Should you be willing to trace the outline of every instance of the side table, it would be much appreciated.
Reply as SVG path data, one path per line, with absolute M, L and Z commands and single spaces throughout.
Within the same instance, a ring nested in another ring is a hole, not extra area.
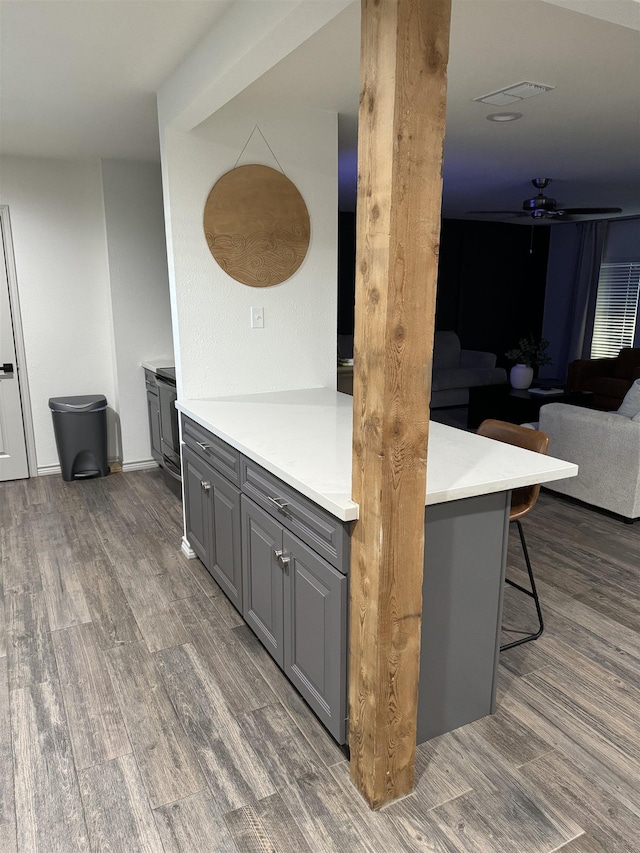
M 474 387 L 470 388 L 468 415 L 468 429 L 476 429 L 487 417 L 518 424 L 539 420 L 540 409 L 543 405 L 554 402 L 566 403 L 589 408 L 593 399 L 593 392 L 563 390 L 555 394 L 538 394 L 529 390 L 517 390 L 507 384 Z

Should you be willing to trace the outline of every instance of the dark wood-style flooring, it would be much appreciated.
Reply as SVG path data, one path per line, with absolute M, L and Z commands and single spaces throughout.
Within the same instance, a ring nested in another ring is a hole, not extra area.
M 0 549 L 2 557 L 0 627 L 0 850 L 4 853 L 103 851 L 283 852 L 423 851 L 473 853 L 638 853 L 640 843 L 640 528 L 544 494 L 524 526 L 539 581 L 548 630 L 539 641 L 501 655 L 498 713 L 418 747 L 415 793 L 377 813 L 370 811 L 350 783 L 346 758 L 268 657 L 200 563 L 180 554 L 181 507 L 156 472 L 138 472 L 67 484 L 56 476 L 0 485 Z M 505 625 L 526 621 L 528 606 L 509 589 Z M 522 575 L 519 545 L 514 531 L 511 547 L 512 574 Z

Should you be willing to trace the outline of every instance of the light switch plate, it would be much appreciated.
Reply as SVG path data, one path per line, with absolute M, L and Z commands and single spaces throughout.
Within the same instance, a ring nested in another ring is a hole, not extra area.
M 250 312 L 250 328 L 255 329 L 264 328 L 264 309 L 261 307 L 251 307 Z

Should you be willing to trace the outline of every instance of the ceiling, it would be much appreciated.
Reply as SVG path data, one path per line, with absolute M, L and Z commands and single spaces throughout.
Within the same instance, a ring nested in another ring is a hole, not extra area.
M 469 217 L 467 210 L 519 210 L 523 199 L 534 194 L 530 178 L 553 177 L 547 192 L 565 206 L 620 206 L 625 216 L 640 214 L 640 4 L 635 0 L 453 0 L 444 173 L 443 213 L 449 217 Z M 155 90 L 228 7 L 228 0 L 0 0 L 0 143 L 3 153 L 70 158 L 104 157 L 153 159 L 159 157 Z M 358 97 L 359 8 L 355 3 L 237 97 L 241 102 L 280 105 L 285 90 L 287 107 L 330 109 L 340 115 L 341 207 L 352 207 L 355 189 L 355 150 Z M 524 80 L 553 87 L 551 91 L 505 107 L 491 107 L 473 99 Z M 512 110 L 523 113 L 517 122 L 487 122 L 487 114 Z M 478 218 L 530 223 L 529 219 L 498 215 Z
M 72 159 L 103 158 L 160 159 L 155 91 L 230 5 L 232 0 L 29 0 L 0 0 L 0 150 L 5 154 Z

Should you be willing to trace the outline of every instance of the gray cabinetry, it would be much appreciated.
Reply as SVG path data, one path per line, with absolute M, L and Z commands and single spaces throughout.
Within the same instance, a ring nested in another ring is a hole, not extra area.
M 242 456 L 240 463 L 241 490 L 257 504 L 280 520 L 282 524 L 320 555 L 345 574 L 347 570 L 349 557 L 349 529 L 337 519 L 270 473 Z
M 240 531 L 240 490 L 224 478 L 206 461 L 187 446 L 183 446 L 183 482 L 187 538 L 192 548 L 238 610 L 242 610 L 241 536 Z
M 204 459 L 230 482 L 237 486 L 240 486 L 240 456 L 239 452 L 197 424 L 188 419 L 183 418 L 183 442 Z
M 186 417 L 182 423 L 187 539 L 279 666 L 339 744 L 346 741 L 348 642 L 348 602 L 350 527 L 260 465 Z M 495 704 L 503 587 L 508 540 L 510 495 L 509 490 L 426 506 L 425 515 L 425 558 L 418 713 L 418 744 L 494 712 Z
M 145 369 L 145 381 L 147 401 L 147 407 L 150 433 L 151 451 L 153 459 L 160 464 L 162 464 L 162 454 L 160 442 L 161 440 L 159 399 L 156 378 L 154 372 Z
M 209 466 L 187 447 L 182 448 L 183 492 L 185 506 L 186 528 L 186 535 L 193 551 L 206 566 L 209 560 L 210 517 L 210 504 L 204 485 L 210 472 Z
M 283 589 L 284 585 L 283 546 L 283 526 L 243 495 L 241 500 L 242 514 L 243 611 L 243 617 L 260 639 L 267 650 L 280 666 L 284 667 L 284 633 L 283 616 L 284 604 Z
M 285 528 L 269 514 L 243 495 L 242 500 L 243 572 L 243 616 L 273 657 L 335 738 L 342 743 L 346 740 L 346 648 L 347 626 L 347 578 Z
M 347 577 L 339 572 L 298 539 L 285 530 L 283 537 L 284 551 L 288 572 L 284 587 L 284 671 L 331 733 L 341 743 L 346 742 L 347 692 L 346 688 L 348 583 Z
M 235 607 L 242 613 L 242 571 L 241 554 L 240 491 L 213 470 L 211 477 L 212 487 L 209 493 L 209 498 L 212 503 L 210 554 L 209 570 Z
M 189 418 L 182 418 L 182 459 L 187 541 L 272 656 L 337 741 L 346 742 L 347 690 L 347 629 L 348 579 L 344 571 L 349 561 L 349 531 L 344 524 Z

